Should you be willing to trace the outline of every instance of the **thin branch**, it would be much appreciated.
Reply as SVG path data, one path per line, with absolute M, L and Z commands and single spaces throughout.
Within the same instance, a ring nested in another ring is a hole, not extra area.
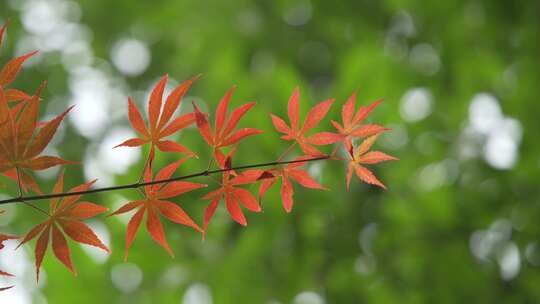
M 72 196 L 99 193 L 127 189 L 133 189 L 145 186 L 160 184 L 183 180 L 204 176 L 207 176 L 233 170 L 241 170 L 253 168 L 273 166 L 295 163 L 316 161 L 323 160 L 327 160 L 332 157 L 328 155 L 305 159 L 286 161 L 278 161 L 246 165 L 222 169 L 207 170 L 187 175 L 160 180 L 156 180 L 148 182 L 140 182 L 117 186 L 92 189 L 83 191 L 69 192 L 34 196 L 22 197 L 0 200 L 0 205 L 12 203 L 21 203 L 31 201 L 42 200 Z

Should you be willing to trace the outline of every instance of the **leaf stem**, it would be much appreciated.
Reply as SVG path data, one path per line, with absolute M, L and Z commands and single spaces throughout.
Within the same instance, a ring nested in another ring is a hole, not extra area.
M 24 200 L 22 189 L 21 179 L 19 170 L 20 170 L 18 166 L 16 166 L 15 169 L 16 169 L 17 179 L 18 184 L 19 196 L 18 198 L 21 199 L 21 202 L 26 205 L 31 207 L 36 210 L 48 216 L 49 216 L 49 213 L 42 209 L 43 208 L 38 207 L 31 203 Z
M 296 145 L 296 141 L 294 141 L 279 157 L 277 160 L 277 162 L 281 161 L 294 147 Z
M 192 174 L 175 177 L 167 179 L 150 181 L 148 182 L 138 182 L 130 184 L 115 186 L 92 189 L 83 191 L 67 192 L 52 194 L 12 198 L 10 199 L 0 200 L 0 205 L 14 203 L 26 203 L 29 201 L 33 201 L 72 196 L 114 191 L 128 189 L 133 189 L 145 186 L 167 183 L 182 180 L 211 175 L 234 170 L 243 170 L 253 168 L 273 166 L 295 163 L 316 161 L 323 160 L 328 160 L 332 157 L 329 155 L 322 156 L 306 159 L 286 161 L 277 161 L 245 165 L 222 169 L 206 170 Z

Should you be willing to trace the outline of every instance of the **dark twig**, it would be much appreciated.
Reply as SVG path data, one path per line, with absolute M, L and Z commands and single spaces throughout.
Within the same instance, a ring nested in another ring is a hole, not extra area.
M 0 205 L 12 203 L 21 203 L 31 201 L 42 200 L 72 196 L 99 193 L 127 189 L 133 189 L 145 186 L 166 183 L 194 178 L 196 177 L 207 176 L 233 170 L 241 170 L 262 167 L 275 166 L 293 163 L 307 162 L 323 160 L 327 160 L 331 158 L 329 155 L 325 155 L 317 157 L 305 159 L 286 161 L 278 161 L 263 163 L 239 166 L 223 169 L 207 170 L 196 173 L 162 180 L 158 180 L 147 182 L 140 182 L 117 186 L 92 189 L 84 191 L 68 192 L 53 194 L 40 195 L 36 196 L 20 197 L 3 200 L 0 200 Z

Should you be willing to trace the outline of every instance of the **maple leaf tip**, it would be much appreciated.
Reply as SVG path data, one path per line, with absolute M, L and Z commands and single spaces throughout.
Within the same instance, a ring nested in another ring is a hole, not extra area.
M 30 52 L 24 55 L 22 55 L 27 57 L 28 57 L 28 58 L 33 56 L 37 54 L 38 52 L 39 54 L 39 50 L 35 50 L 35 51 Z
M 203 74 L 201 73 L 194 75 L 191 79 L 192 82 L 197 80 L 201 78 Z
M 65 116 L 66 115 L 75 107 L 75 103 L 74 105 L 72 105 L 69 107 L 68 108 L 65 112 Z

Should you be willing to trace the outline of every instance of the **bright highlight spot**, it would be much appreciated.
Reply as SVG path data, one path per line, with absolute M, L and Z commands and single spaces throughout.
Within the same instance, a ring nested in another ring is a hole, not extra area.
M 142 74 L 150 64 L 151 58 L 150 50 L 145 43 L 136 39 L 129 38 L 125 39 L 122 39 L 116 42 L 113 47 L 111 53 L 112 61 L 115 67 L 123 74 L 129 76 L 136 76 Z

